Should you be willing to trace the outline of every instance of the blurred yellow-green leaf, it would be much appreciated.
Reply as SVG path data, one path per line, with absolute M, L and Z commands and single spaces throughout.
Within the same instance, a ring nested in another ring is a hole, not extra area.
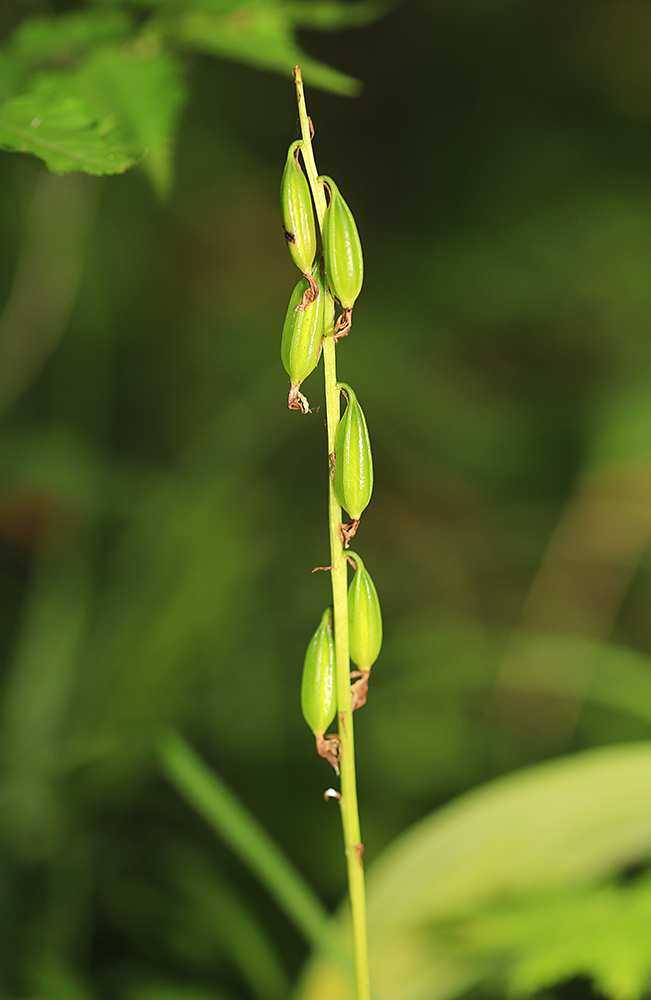
M 470 986 L 502 969 L 518 993 L 529 994 L 576 975 L 592 975 L 609 996 L 625 999 L 641 994 L 650 968 L 644 925 L 650 904 L 648 883 L 618 890 L 613 886 L 587 888 L 648 857 L 651 849 L 651 812 L 645 791 L 651 774 L 651 745 L 643 743 L 584 752 L 503 778 L 470 793 L 416 825 L 388 849 L 369 871 L 368 890 L 371 975 L 378 998 L 450 998 L 463 994 Z M 338 974 L 317 960 L 307 969 L 301 998 L 349 997 Z

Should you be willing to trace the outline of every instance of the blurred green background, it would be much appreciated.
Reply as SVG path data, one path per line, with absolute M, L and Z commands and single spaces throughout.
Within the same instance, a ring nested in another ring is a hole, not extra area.
M 191 100 L 180 122 L 172 196 L 161 203 L 141 168 L 111 178 L 53 177 L 34 158 L 0 153 L 0 643 L 2 654 L 0 721 L 0 997 L 48 1000 L 245 1000 L 282 998 L 308 950 L 253 877 L 163 778 L 151 747 L 157 731 L 172 724 L 205 756 L 333 910 L 346 891 L 338 814 L 321 796 L 333 778 L 300 714 L 299 687 L 304 650 L 328 600 L 328 575 L 309 572 L 327 562 L 326 455 L 320 370 L 303 385 L 315 413 L 288 413 L 279 346 L 286 304 L 296 279 L 280 226 L 278 192 L 287 146 L 299 134 L 292 79 L 199 55 L 188 62 Z M 366 27 L 332 33 L 300 32 L 303 50 L 363 82 L 361 97 L 347 98 L 307 87 L 318 168 L 335 179 L 355 214 L 364 247 L 366 276 L 351 335 L 338 348 L 339 377 L 353 385 L 366 413 L 374 451 L 376 487 L 355 543 L 379 590 L 386 637 L 367 706 L 356 716 L 362 825 L 368 864 L 408 826 L 454 796 L 498 775 L 569 751 L 648 738 L 651 731 L 651 336 L 651 3 L 637 0 L 408 0 Z M 260 976 L 233 930 L 237 914 L 262 937 Z M 632 694 L 623 693 L 609 653 L 634 659 Z M 19 14 L 77 6 L 12 4 L 5 31 Z

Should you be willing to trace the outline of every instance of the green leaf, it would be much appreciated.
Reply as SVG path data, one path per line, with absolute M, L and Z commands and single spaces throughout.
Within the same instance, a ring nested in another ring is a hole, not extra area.
M 75 171 L 82 171 L 96 175 L 122 173 L 134 164 L 136 160 L 113 114 L 99 118 L 90 111 L 84 101 L 65 86 L 58 88 L 51 77 L 39 82 L 33 92 L 15 97 L 0 104 L 0 149 L 30 153 L 42 159 L 52 172 L 60 174 Z
M 207 53 L 233 59 L 258 68 L 277 71 L 291 75 L 296 64 L 300 64 L 306 82 L 332 92 L 351 95 L 360 90 L 358 81 L 305 55 L 294 38 L 294 15 L 277 2 L 258 2 L 252 1 L 224 14 L 215 14 L 196 9 L 161 21 L 162 29 L 183 46 Z
M 419 823 L 398 840 L 371 869 L 368 876 L 369 938 L 371 945 L 371 977 L 378 1000 L 450 1000 L 495 971 L 497 960 L 514 951 L 521 939 L 503 933 L 496 938 L 496 949 L 477 948 L 471 936 L 464 938 L 463 929 L 508 901 L 516 906 L 544 893 L 581 892 L 651 854 L 651 742 L 592 750 L 509 775 L 469 793 Z M 302 1000 L 349 1000 L 346 983 L 333 967 L 322 961 L 309 965 L 301 994 Z M 624 966 L 616 955 L 609 966 L 606 954 L 599 975 L 621 991 L 612 995 L 627 1000 L 634 996 L 635 956 Z
M 17 58 L 9 54 L 0 52 L 0 102 L 6 100 L 18 91 L 25 78 L 27 71 L 25 65 Z
M 143 153 L 150 136 L 154 153 L 152 166 L 160 187 L 165 180 L 165 156 L 160 154 L 159 127 L 160 116 L 154 118 L 148 135 L 144 137 L 134 124 L 135 116 L 124 112 L 124 100 L 119 101 L 98 84 L 97 77 L 106 76 L 106 52 L 113 52 L 113 62 L 128 58 L 118 46 L 95 50 L 108 41 L 123 43 L 133 28 L 132 19 L 122 12 L 108 9 L 89 9 L 75 14 L 27 19 L 18 27 L 0 60 L 0 95 L 4 100 L 0 107 L 0 148 L 37 155 L 55 173 L 82 171 L 93 174 L 120 173 L 132 166 Z M 159 79 L 156 107 L 163 103 L 171 88 Z M 141 75 L 133 84 L 145 89 Z M 84 63 L 83 58 L 90 49 L 92 57 Z M 95 63 L 104 56 L 99 69 Z
M 101 43 L 128 38 L 133 26 L 133 20 L 122 11 L 109 9 L 95 8 L 72 14 L 28 19 L 21 23 L 12 37 L 9 47 L 10 54 L 16 58 L 34 63 L 47 62 L 64 65 Z
M 128 48 L 105 47 L 95 52 L 78 71 L 77 82 L 81 92 L 86 93 L 100 113 L 114 115 L 127 136 L 135 156 L 144 154 L 142 165 L 159 195 L 164 196 L 169 192 L 172 180 L 172 161 L 173 141 L 179 115 L 186 98 L 186 91 L 179 62 L 175 57 L 144 43 Z
M 339 29 L 343 27 L 357 27 L 372 23 L 389 10 L 391 5 L 380 0 L 357 0 L 357 2 L 341 3 L 336 0 L 288 0 L 282 7 L 295 26 L 327 31 Z
M 186 95 L 180 65 L 172 55 L 159 51 L 155 43 L 143 43 L 130 47 L 106 46 L 94 51 L 71 72 L 44 72 L 37 77 L 33 92 L 15 97 L 0 106 L 0 147 L 7 149 L 32 153 L 45 161 L 49 169 L 56 173 L 82 170 L 92 174 L 121 173 L 143 158 L 143 165 L 158 193 L 164 196 L 169 190 L 172 178 L 172 145 L 176 123 Z
M 637 1000 L 643 993 L 651 975 L 651 954 L 649 950 L 649 926 L 651 922 L 651 884 L 647 878 L 631 885 L 608 885 L 528 899 L 523 902 L 500 907 L 458 927 L 456 932 L 466 948 L 499 963 L 504 968 L 510 990 L 518 995 L 531 994 L 578 975 L 593 978 L 597 991 L 616 1000 Z

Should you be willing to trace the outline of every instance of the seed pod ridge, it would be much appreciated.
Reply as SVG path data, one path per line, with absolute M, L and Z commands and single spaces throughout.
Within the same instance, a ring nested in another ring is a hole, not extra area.
M 362 672 L 370 670 L 378 656 L 382 645 L 382 618 L 379 600 L 375 586 L 360 557 L 351 551 L 348 556 L 355 561 L 356 570 L 348 591 L 349 643 L 351 659 Z
M 323 240 L 326 274 L 329 287 L 344 309 L 351 309 L 361 290 L 363 279 L 363 258 L 361 244 L 356 224 L 351 211 L 333 180 L 325 175 L 318 178 L 327 185 L 330 191 L 330 201 L 324 217 Z
M 317 248 L 316 229 L 311 196 L 308 182 L 297 160 L 298 151 L 302 148 L 302 141 L 298 140 L 289 147 L 287 158 L 281 181 L 281 200 L 282 220 L 290 256 L 301 272 L 307 276 L 312 270 Z
M 308 646 L 304 663 L 301 690 L 301 704 L 304 717 L 309 727 L 317 738 L 323 735 L 335 717 L 336 710 L 335 663 L 334 643 L 331 622 L 332 608 L 328 608 L 323 615 L 321 621 Z
M 288 402 L 290 409 L 300 408 L 307 412 L 306 404 L 301 403 L 300 384 L 315 368 L 319 360 L 324 329 L 325 298 L 323 281 L 317 265 L 313 279 L 318 294 L 304 306 L 304 297 L 310 286 L 306 278 L 300 279 L 291 296 L 283 328 L 281 343 L 281 357 L 283 365 L 291 380 L 290 396 Z
M 333 484 L 337 499 L 353 520 L 357 522 L 370 500 L 373 487 L 373 465 L 370 441 L 365 416 L 354 392 L 347 383 L 337 383 L 337 387 L 348 396 L 348 404 L 339 424 L 335 441 L 335 467 Z

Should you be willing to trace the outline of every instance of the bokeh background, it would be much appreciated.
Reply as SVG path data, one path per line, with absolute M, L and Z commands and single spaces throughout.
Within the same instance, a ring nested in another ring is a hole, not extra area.
M 279 346 L 286 304 L 296 279 L 279 222 L 278 189 L 287 147 L 298 133 L 292 80 L 207 56 L 188 66 L 192 98 L 180 124 L 172 195 L 161 203 L 140 168 L 115 178 L 53 177 L 33 158 L 0 153 L 0 758 L 0 995 L 5 998 L 270 999 L 286 995 L 308 948 L 253 878 L 166 781 L 152 751 L 152 735 L 171 724 L 202 753 L 334 910 L 346 890 L 338 812 L 321 798 L 333 778 L 300 714 L 299 687 L 305 647 L 328 601 L 328 576 L 310 571 L 327 563 L 326 452 L 319 370 L 303 386 L 315 413 L 288 413 Z M 331 33 L 301 32 L 304 50 L 364 82 L 356 99 L 307 89 L 318 169 L 334 177 L 355 214 L 364 247 L 366 275 L 351 335 L 338 348 L 339 377 L 353 385 L 368 418 L 377 483 L 355 543 L 380 591 L 386 640 L 357 729 L 360 800 L 367 863 L 412 823 L 449 799 L 497 775 L 570 751 L 649 737 L 649 701 L 640 694 L 619 705 L 617 683 L 594 697 L 596 664 L 623 654 L 646 677 L 651 649 L 651 130 L 651 4 L 645 0 L 408 0 L 365 27 Z M 278 967 L 257 981 L 229 931 L 238 905 L 253 916 Z

